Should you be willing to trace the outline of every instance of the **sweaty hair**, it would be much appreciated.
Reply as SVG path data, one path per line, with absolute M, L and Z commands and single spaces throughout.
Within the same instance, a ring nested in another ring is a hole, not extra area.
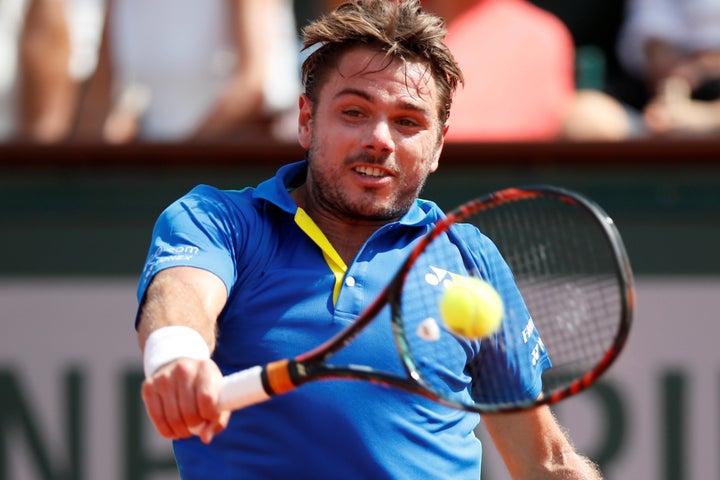
M 316 100 L 317 93 L 327 78 L 330 71 L 337 67 L 342 56 L 349 50 L 359 46 L 365 46 L 376 49 L 390 58 L 423 62 L 429 67 L 437 86 L 439 97 L 439 118 L 444 122 L 448 119 L 453 94 L 459 83 L 463 83 L 463 76 L 459 66 L 443 41 L 447 33 L 443 19 L 422 10 L 419 0 L 355 0 L 344 4 L 303 28 L 304 48 L 318 47 L 302 64 L 302 79 L 305 92 L 312 101 Z

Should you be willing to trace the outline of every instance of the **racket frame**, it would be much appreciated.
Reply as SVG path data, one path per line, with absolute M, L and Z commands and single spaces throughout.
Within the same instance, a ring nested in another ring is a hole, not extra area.
M 434 226 L 432 230 L 420 239 L 398 271 L 382 291 L 354 322 L 320 345 L 292 359 L 284 359 L 229 375 L 223 379 L 224 384 L 220 402 L 222 408 L 235 409 L 254 404 L 291 391 L 310 381 L 336 379 L 359 380 L 404 390 L 454 408 L 481 413 L 512 412 L 557 403 L 590 387 L 605 373 L 618 357 L 625 345 L 630 331 L 635 300 L 632 270 L 621 238 L 612 220 L 601 207 L 579 193 L 555 186 L 541 185 L 504 189 L 466 203 L 450 212 Z M 621 307 L 617 333 L 611 346 L 596 365 L 563 388 L 522 403 L 502 404 L 466 404 L 456 402 L 435 392 L 423 378 L 413 357 L 410 353 L 400 307 L 400 297 L 404 281 L 417 259 L 430 243 L 456 223 L 472 215 L 511 201 L 527 200 L 536 197 L 556 197 L 584 209 L 595 218 L 602 228 L 612 253 L 617 260 L 615 274 L 619 280 Z M 358 365 L 339 366 L 325 363 L 328 359 L 355 339 L 388 304 L 391 309 L 391 322 L 397 350 L 406 374 L 402 377 Z M 258 390 L 258 383 L 262 384 L 263 393 Z

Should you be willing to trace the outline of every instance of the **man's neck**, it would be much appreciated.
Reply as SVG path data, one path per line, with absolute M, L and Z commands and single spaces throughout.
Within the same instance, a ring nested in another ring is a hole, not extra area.
M 349 265 L 355 258 L 363 246 L 372 235 L 376 231 L 387 222 L 375 221 L 367 221 L 341 218 L 325 210 L 316 208 L 313 202 L 308 200 L 307 188 L 303 185 L 290 192 L 295 201 L 307 214 L 322 232 L 346 264 Z

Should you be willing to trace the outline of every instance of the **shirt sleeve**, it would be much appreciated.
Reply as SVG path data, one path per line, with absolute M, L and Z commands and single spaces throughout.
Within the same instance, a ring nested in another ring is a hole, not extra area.
M 179 266 L 189 266 L 203 269 L 212 272 L 223 281 L 229 293 L 236 279 L 233 232 L 229 220 L 228 202 L 223 201 L 222 194 L 219 190 L 206 186 L 199 186 L 170 205 L 158 218 L 153 230 L 151 243 L 139 282 L 137 293 L 138 301 L 142 301 L 145 292 L 154 275 L 167 268 Z
M 478 353 L 470 362 L 467 367 L 472 378 L 471 395 L 477 403 L 516 403 L 520 401 L 531 401 L 538 397 L 542 390 L 542 372 L 552 365 L 541 340 L 541 332 L 536 329 L 530 313 L 516 283 L 512 272 L 495 245 L 486 237 L 478 233 L 476 241 L 471 240 L 470 247 L 471 252 L 480 252 L 480 255 L 471 255 L 484 279 L 492 284 L 501 296 L 505 308 L 501 329 L 497 334 L 482 341 Z

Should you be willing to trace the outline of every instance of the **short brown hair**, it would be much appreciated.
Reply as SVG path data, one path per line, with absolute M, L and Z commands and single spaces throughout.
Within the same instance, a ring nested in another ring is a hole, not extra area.
M 317 92 L 327 77 L 328 72 L 337 66 L 340 58 L 347 51 L 358 46 L 368 46 L 384 52 L 387 56 L 404 60 L 419 60 L 429 65 L 436 82 L 440 101 L 439 114 L 442 121 L 446 121 L 449 115 L 453 94 L 459 83 L 463 82 L 462 71 L 448 48 L 443 42 L 447 32 L 444 19 L 422 10 L 419 0 L 355 0 L 342 5 L 303 28 L 304 48 L 318 47 L 302 64 L 302 79 L 306 95 L 314 102 Z

